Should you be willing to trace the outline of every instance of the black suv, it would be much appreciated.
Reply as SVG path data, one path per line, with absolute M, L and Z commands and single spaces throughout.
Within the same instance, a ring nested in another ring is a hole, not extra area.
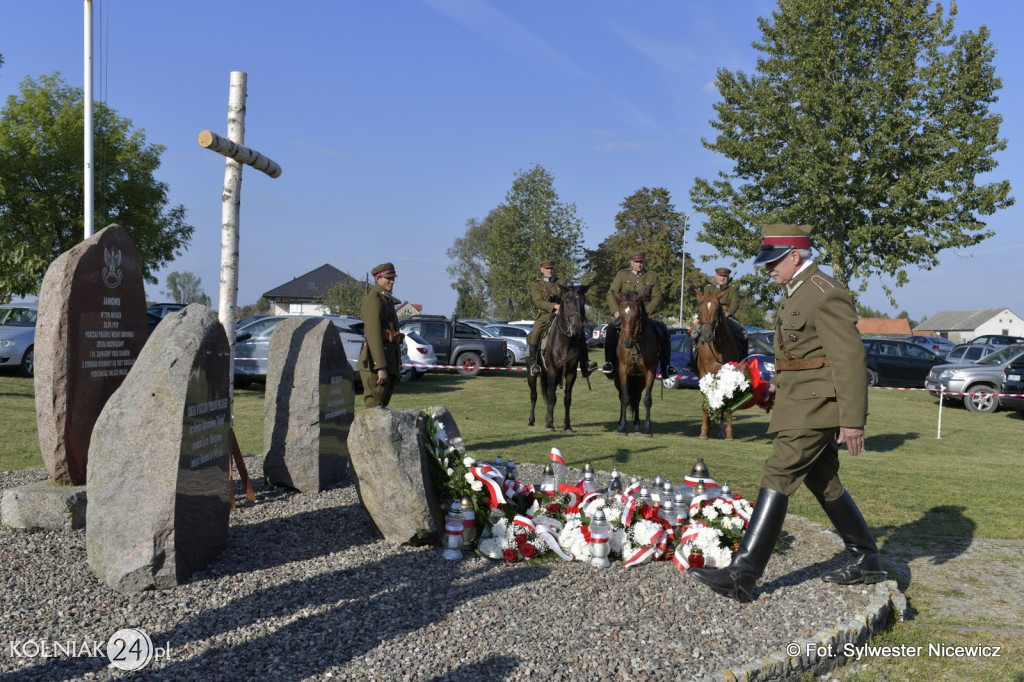
M 1004 368 L 1004 375 L 1000 387 L 999 406 L 1019 411 L 1024 410 L 1024 356 L 1013 361 Z

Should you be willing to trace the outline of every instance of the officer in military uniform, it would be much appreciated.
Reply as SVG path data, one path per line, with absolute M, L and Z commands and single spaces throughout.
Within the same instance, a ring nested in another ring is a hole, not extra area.
M 531 298 L 533 302 L 535 319 L 532 331 L 528 336 L 528 364 L 531 375 L 535 376 L 540 374 L 539 358 L 540 354 L 539 347 L 550 321 L 559 310 L 561 299 L 561 284 L 554 274 L 554 261 L 545 261 L 539 265 L 541 276 L 531 284 Z M 589 360 L 585 337 L 583 337 L 580 350 L 580 366 L 583 378 L 588 377 L 596 368 L 596 364 Z
M 719 301 L 736 343 L 740 358 L 746 357 L 749 349 L 749 344 L 746 329 L 735 316 L 738 312 L 741 301 L 738 288 L 732 284 L 731 269 L 724 267 L 715 268 L 714 283 L 707 285 L 704 289 L 704 293 L 720 294 Z M 697 351 L 697 340 L 693 333 L 696 326 L 696 323 L 689 330 L 691 337 L 691 366 L 696 373 Z
M 605 363 L 601 370 L 610 378 L 613 378 L 617 361 L 617 351 L 619 331 L 621 324 L 618 314 L 618 305 L 614 295 L 632 291 L 643 297 L 651 326 L 655 331 L 659 341 L 661 372 L 662 377 L 674 376 L 678 373 L 670 363 L 670 341 L 666 324 L 653 318 L 662 301 L 661 285 L 657 274 L 646 269 L 646 257 L 644 253 L 637 253 L 630 257 L 631 267 L 619 271 L 614 278 L 605 297 L 614 320 L 606 328 L 605 351 Z
M 775 400 L 769 431 L 775 434 L 771 453 L 762 466 L 761 487 L 751 520 L 739 548 L 728 567 L 716 569 L 690 569 L 689 573 L 718 593 L 742 602 L 751 601 L 755 584 L 764 571 L 786 516 L 789 496 L 803 484 L 811 490 L 840 535 L 852 560 L 845 567 L 823 574 L 823 580 L 844 585 L 878 583 L 887 576 L 881 568 L 877 545 L 858 507 L 839 479 L 839 446 L 844 443 L 852 456 L 863 452 L 868 399 L 864 348 L 856 327 L 857 313 L 849 293 L 810 260 L 810 226 L 770 225 L 766 226 L 760 253 L 755 260 L 785 291 L 776 317 L 775 350 L 776 361 Z
M 392 295 L 396 274 L 393 263 L 382 263 L 371 270 L 375 283 L 366 294 L 361 307 L 361 318 L 363 322 L 365 342 L 359 360 L 359 370 L 366 407 L 387 406 L 399 377 L 401 362 L 401 354 L 404 335 L 399 332 L 399 324 Z

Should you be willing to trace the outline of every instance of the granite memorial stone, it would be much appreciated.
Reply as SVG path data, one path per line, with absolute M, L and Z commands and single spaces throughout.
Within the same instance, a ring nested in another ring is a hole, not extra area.
M 266 455 L 262 467 L 268 483 L 289 487 L 302 492 L 320 492 L 346 478 L 349 461 L 347 438 L 354 414 L 354 372 L 349 363 L 338 331 L 330 320 L 309 318 L 283 320 L 275 328 L 271 338 L 264 408 L 264 440 Z
M 35 346 L 35 393 L 38 433 L 43 462 L 52 478 L 59 482 L 80 485 L 85 483 L 89 448 L 96 420 L 105 403 L 124 380 L 146 342 L 147 330 L 145 293 L 138 253 L 127 232 L 119 225 L 110 225 L 62 254 L 49 266 L 41 286 Z
M 444 527 L 444 509 L 431 481 L 425 447 L 426 427 L 423 413 L 416 410 L 398 410 L 376 407 L 360 411 L 353 422 L 348 441 L 359 497 L 377 527 L 387 541 L 416 545 L 439 544 Z M 461 437 L 448 410 L 444 407 L 431 409 L 433 417 L 444 424 L 450 441 L 457 440 L 461 446 Z
M 228 471 L 230 444 L 229 348 L 226 334 L 216 315 L 203 305 L 193 304 L 167 317 L 155 330 L 122 386 L 111 396 L 98 419 L 89 452 L 86 541 L 89 566 L 101 581 L 116 591 L 128 593 L 175 586 L 206 565 L 227 545 L 229 512 Z

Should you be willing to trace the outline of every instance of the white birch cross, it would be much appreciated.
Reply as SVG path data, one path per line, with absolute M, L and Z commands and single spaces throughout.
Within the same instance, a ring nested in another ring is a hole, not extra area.
M 282 171 L 280 165 L 256 151 L 244 146 L 244 128 L 247 74 L 243 72 L 233 71 L 231 75 L 227 119 L 228 137 L 224 138 L 208 130 L 203 131 L 197 136 L 199 145 L 226 156 L 225 176 L 222 199 L 221 265 L 220 276 L 219 318 L 227 334 L 232 361 L 229 375 L 232 387 L 234 374 L 233 363 L 235 343 L 239 250 L 239 218 L 242 165 L 248 165 L 261 171 L 273 178 L 279 177 Z

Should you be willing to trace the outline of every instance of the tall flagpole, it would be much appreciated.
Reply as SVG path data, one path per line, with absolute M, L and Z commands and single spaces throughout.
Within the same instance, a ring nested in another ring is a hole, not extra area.
M 88 240 L 93 234 L 93 189 L 94 169 L 93 146 L 93 77 L 92 0 L 84 0 L 84 95 L 83 99 L 84 109 L 84 204 L 83 208 L 84 220 L 84 238 Z

